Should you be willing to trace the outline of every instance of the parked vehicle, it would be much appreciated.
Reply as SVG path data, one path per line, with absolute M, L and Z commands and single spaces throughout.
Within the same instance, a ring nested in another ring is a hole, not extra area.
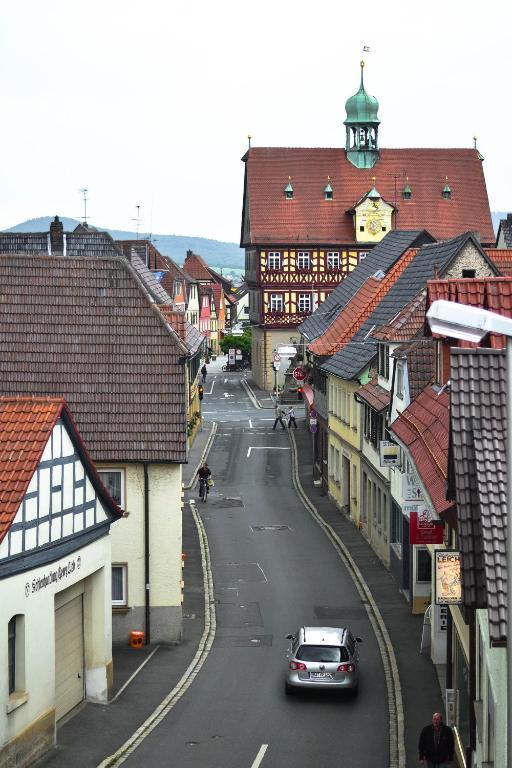
M 307 689 L 346 689 L 357 695 L 359 680 L 359 659 L 358 644 L 363 641 L 346 628 L 314 627 L 301 626 L 293 635 L 289 634 L 285 637 L 291 641 L 287 654 L 287 667 L 285 675 L 285 691 L 288 695 L 298 688 Z

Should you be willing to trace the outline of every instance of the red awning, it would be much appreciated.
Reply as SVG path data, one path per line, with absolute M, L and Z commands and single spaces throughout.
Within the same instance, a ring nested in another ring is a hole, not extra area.
M 309 410 L 313 405 L 314 397 L 314 392 L 310 384 L 303 384 L 303 399 L 306 403 Z

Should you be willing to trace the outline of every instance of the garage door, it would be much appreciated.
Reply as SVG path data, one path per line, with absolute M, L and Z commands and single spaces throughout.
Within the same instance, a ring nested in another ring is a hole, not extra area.
M 83 619 L 82 594 L 55 610 L 55 695 L 57 720 L 61 718 L 74 707 L 84 699 L 84 674 Z

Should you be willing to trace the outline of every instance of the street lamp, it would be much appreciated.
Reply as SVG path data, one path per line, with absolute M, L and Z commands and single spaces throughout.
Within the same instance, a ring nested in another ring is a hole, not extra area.
M 490 332 L 505 335 L 506 339 L 507 403 L 507 429 L 506 452 L 507 484 L 507 526 L 506 549 L 507 581 L 507 710 L 507 768 L 512 768 L 512 615 L 510 607 L 512 603 L 512 522 L 511 518 L 512 494 L 512 319 L 487 310 L 444 300 L 436 300 L 432 304 L 426 314 L 432 333 L 479 343 L 484 336 Z

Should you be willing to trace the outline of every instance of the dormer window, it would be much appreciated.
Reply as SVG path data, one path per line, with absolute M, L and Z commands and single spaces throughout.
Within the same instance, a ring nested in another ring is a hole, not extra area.
M 451 199 L 451 193 L 452 195 L 451 189 L 448 183 L 448 178 L 446 175 L 445 180 L 445 185 L 442 192 L 442 197 L 445 199 Z
M 406 183 L 403 188 L 402 193 L 402 197 L 404 200 L 408 200 L 412 199 L 412 192 L 411 187 L 410 187 L 408 178 L 406 178 Z
M 333 198 L 333 192 L 332 188 L 330 184 L 330 177 L 328 177 L 328 182 L 324 189 L 324 199 L 327 200 L 332 200 Z
M 293 187 L 292 186 L 291 181 L 291 177 L 289 177 L 288 183 L 284 190 L 285 198 L 288 199 L 293 199 L 294 195 Z

